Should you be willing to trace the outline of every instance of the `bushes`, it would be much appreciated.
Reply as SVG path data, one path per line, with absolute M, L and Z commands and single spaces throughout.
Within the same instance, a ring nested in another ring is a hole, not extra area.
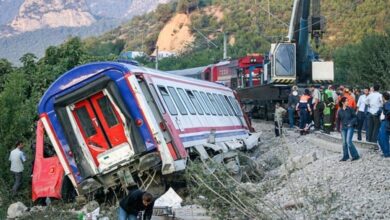
M 336 72 L 336 80 L 340 83 L 346 83 L 352 85 L 360 85 L 367 86 L 375 84 L 380 84 L 382 89 L 389 89 L 390 83 L 390 78 L 388 77 L 390 74 L 390 28 L 383 34 L 371 34 L 364 37 L 360 43 L 345 46 L 335 51 L 334 56 Z

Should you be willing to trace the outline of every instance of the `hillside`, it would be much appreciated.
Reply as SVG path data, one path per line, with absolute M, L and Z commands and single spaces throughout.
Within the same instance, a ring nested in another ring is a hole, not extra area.
M 222 39 L 222 32 L 228 33 L 230 46 L 228 50 L 229 56 L 236 57 L 255 52 L 263 53 L 269 50 L 270 43 L 281 40 L 287 35 L 289 21 L 291 13 L 293 0 L 270 0 L 270 13 L 268 13 L 266 0 L 243 0 L 238 2 L 229 0 L 218 0 L 214 1 L 191 1 L 198 4 L 197 8 L 193 7 L 188 10 L 175 3 L 161 7 L 154 12 L 144 16 L 136 17 L 131 21 L 97 38 L 88 40 L 88 42 L 100 43 L 113 42 L 119 39 L 126 41 L 124 50 L 142 50 L 150 55 L 155 50 L 155 46 L 174 52 L 183 51 L 183 47 L 187 47 L 188 51 L 208 49 L 221 51 Z M 326 18 L 327 26 L 322 43 L 318 51 L 323 58 L 330 59 L 335 49 L 348 44 L 359 42 L 366 34 L 375 32 L 382 33 L 390 23 L 390 18 L 385 12 L 390 6 L 390 2 L 385 0 L 348 0 L 344 1 L 322 0 L 321 11 Z M 220 46 L 217 48 L 212 46 L 200 33 L 204 34 L 207 38 Z M 188 14 L 180 20 L 184 23 L 174 21 L 183 13 Z M 184 25 L 187 35 L 178 38 Z M 177 24 L 174 28 L 173 23 Z
M 114 2 L 107 0 L 8 0 L 0 0 L 0 42 L 2 46 L 0 49 L 0 58 L 6 58 L 17 64 L 19 58 L 24 54 L 28 52 L 34 53 L 40 58 L 43 54 L 45 49 L 52 45 L 57 45 L 62 43 L 70 36 L 78 36 L 82 37 L 95 36 L 112 29 L 136 15 L 140 15 L 154 10 L 158 4 L 169 2 L 169 0 L 118 0 Z

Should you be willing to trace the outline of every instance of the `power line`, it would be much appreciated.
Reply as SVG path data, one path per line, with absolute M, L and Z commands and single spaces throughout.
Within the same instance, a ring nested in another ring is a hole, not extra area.
M 348 6 L 350 7 L 347 7 L 340 12 L 331 14 L 327 17 L 336 17 L 336 16 L 341 14 L 346 11 L 351 9 L 353 7 L 359 2 L 362 0 L 355 0 L 355 1 L 351 3 L 352 4 Z M 307 28 L 308 28 L 321 22 L 319 21 L 313 23 L 312 24 L 307 26 Z M 300 32 L 298 31 L 302 30 L 306 28 L 302 28 L 295 30 L 294 33 L 296 32 Z

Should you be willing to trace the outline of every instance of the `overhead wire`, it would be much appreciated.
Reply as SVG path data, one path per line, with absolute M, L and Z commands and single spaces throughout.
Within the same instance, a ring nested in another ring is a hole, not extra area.
M 338 12 L 332 13 L 328 16 L 331 17 L 335 17 L 339 15 L 344 13 L 345 11 L 349 10 L 355 6 L 359 2 L 361 2 L 361 0 L 354 0 L 349 6 L 345 8 Z M 258 7 L 263 11 L 264 11 L 272 17 L 279 21 L 278 23 L 280 23 L 285 27 L 289 27 L 289 25 L 285 22 L 269 11 L 258 4 L 257 7 Z M 317 21 L 307 26 L 307 28 L 312 27 L 312 26 L 320 23 L 322 21 Z M 298 28 L 300 29 L 294 30 L 294 33 L 298 32 L 304 29 L 305 28 Z M 267 39 L 267 37 L 265 36 L 260 34 L 263 38 Z M 284 36 L 280 36 L 278 37 L 282 37 Z
M 354 7 L 357 3 L 361 1 L 362 0 L 356 0 L 352 2 L 351 3 L 348 7 L 347 7 L 341 10 L 343 11 L 335 13 L 329 15 L 328 17 L 336 17 L 336 16 L 341 14 L 348 10 L 349 10 Z M 322 21 L 317 21 L 313 23 L 311 23 L 311 24 L 307 26 L 307 28 L 312 27 L 312 26 L 320 23 Z M 294 33 L 298 32 L 306 28 L 301 28 L 296 30 L 295 29 Z

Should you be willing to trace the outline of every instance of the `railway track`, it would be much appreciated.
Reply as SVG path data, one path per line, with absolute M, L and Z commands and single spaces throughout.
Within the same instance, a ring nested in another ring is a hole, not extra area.
M 301 137 L 305 138 L 309 142 L 319 146 L 319 147 L 335 152 L 342 152 L 342 139 L 340 133 L 336 132 L 332 132 L 331 134 L 327 134 L 323 132 L 318 131 L 314 131 Z M 366 151 L 366 150 L 371 151 L 378 150 L 378 147 L 376 143 L 372 143 L 364 141 L 359 141 L 356 139 L 357 135 L 355 133 L 353 142 L 356 147 L 361 150 Z M 287 135 L 291 135 L 300 131 L 297 129 L 289 129 L 285 123 L 283 130 Z M 273 132 L 274 121 L 254 120 L 253 119 L 253 123 L 261 123 L 269 125 Z M 363 135 L 363 139 L 365 139 L 364 134 Z

